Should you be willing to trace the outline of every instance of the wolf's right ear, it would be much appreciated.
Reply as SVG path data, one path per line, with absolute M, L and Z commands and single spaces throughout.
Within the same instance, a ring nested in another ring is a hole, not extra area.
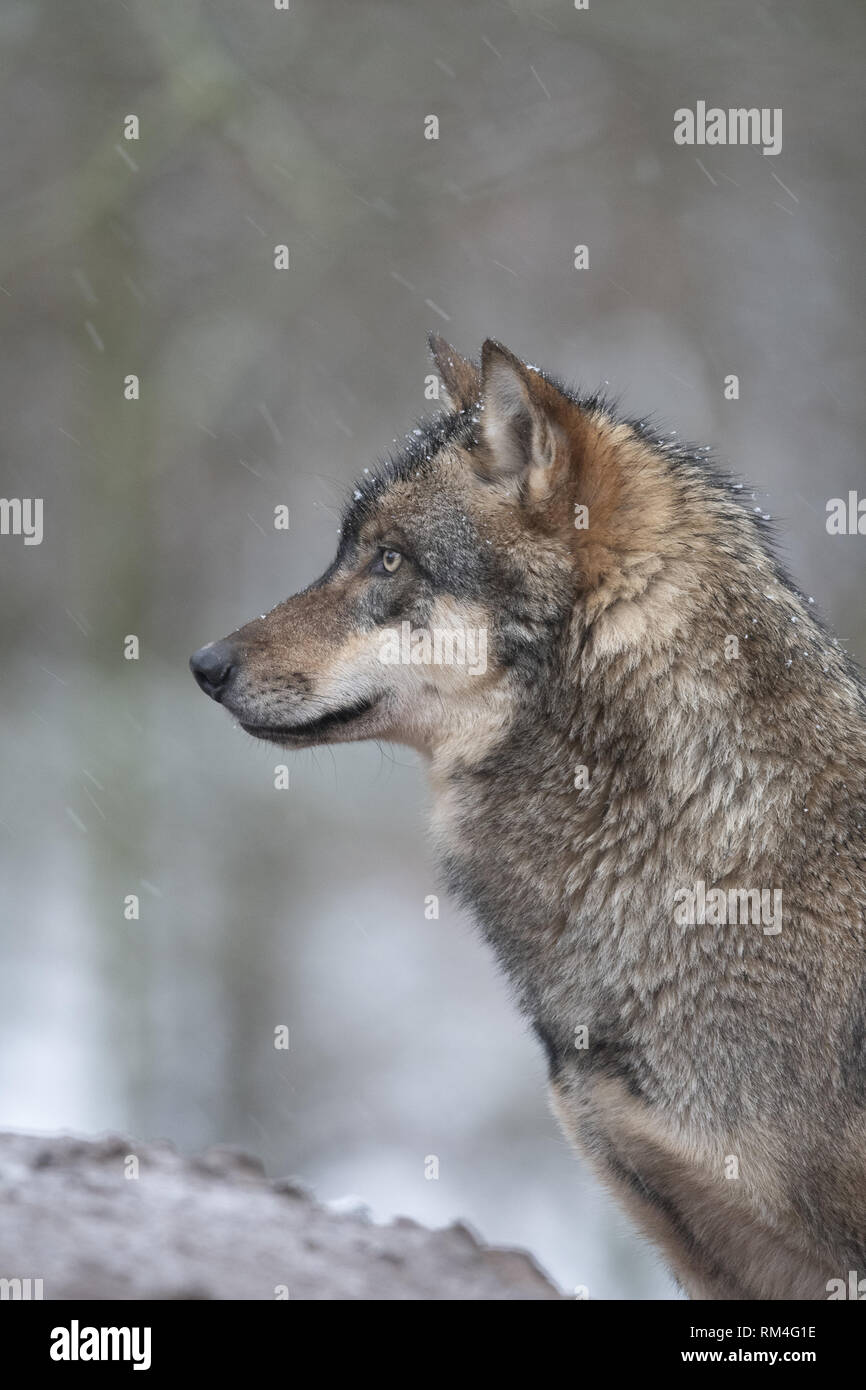
M 559 393 L 540 373 L 524 365 L 514 354 L 494 340 L 486 340 L 482 349 L 481 436 L 487 448 L 478 463 L 485 477 L 499 481 L 518 481 L 525 485 L 530 495 L 543 496 L 549 492 L 562 435 L 560 420 L 562 399 Z
M 470 410 L 478 402 L 481 383 L 480 373 L 475 364 L 464 358 L 445 340 L 437 334 L 430 332 L 428 339 L 428 345 L 448 399 L 447 403 L 455 410 L 462 411 Z

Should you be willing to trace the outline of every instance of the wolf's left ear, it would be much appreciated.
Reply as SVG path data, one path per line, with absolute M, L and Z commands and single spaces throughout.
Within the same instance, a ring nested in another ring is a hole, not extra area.
M 507 349 L 494 340 L 486 340 L 482 350 L 481 393 L 481 421 L 482 439 L 487 448 L 478 460 L 484 475 L 492 480 L 522 479 L 528 483 L 531 491 L 542 493 L 548 490 L 562 432 L 558 421 L 561 411 L 558 404 L 559 392 L 538 373 L 527 367 Z
M 428 339 L 429 348 L 447 396 L 449 404 L 457 411 L 467 411 L 477 404 L 480 388 L 480 374 L 476 365 L 463 357 L 445 340 L 438 334 L 430 333 Z

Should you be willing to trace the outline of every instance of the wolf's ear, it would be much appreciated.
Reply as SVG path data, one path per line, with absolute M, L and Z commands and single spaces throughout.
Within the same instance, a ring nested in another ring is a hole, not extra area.
M 478 402 L 481 380 L 479 371 L 475 364 L 464 358 L 440 336 L 431 332 L 428 338 L 430 351 L 448 397 L 448 403 L 456 410 L 469 410 Z
M 527 367 L 507 349 L 493 340 L 487 340 L 482 348 L 481 416 L 482 438 L 488 449 L 480 461 L 484 475 L 492 479 L 526 479 L 533 492 L 545 492 L 548 488 L 561 431 L 557 422 L 559 393 L 538 373 Z

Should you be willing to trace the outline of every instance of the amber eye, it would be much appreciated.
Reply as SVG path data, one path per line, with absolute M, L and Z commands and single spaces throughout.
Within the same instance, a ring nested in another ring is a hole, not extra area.
M 399 567 L 402 561 L 402 557 L 401 553 L 395 550 L 383 550 L 381 557 L 383 567 L 387 573 L 394 573 Z

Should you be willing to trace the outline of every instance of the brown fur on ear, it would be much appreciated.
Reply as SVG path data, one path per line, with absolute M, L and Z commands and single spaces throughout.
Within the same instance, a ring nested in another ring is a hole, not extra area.
M 664 550 L 664 531 L 670 522 L 670 489 L 663 480 L 667 469 L 650 448 L 635 437 L 630 427 L 606 416 L 601 409 L 586 408 L 495 340 L 486 340 L 482 352 L 481 423 L 483 448 L 472 461 L 481 478 L 514 486 L 549 531 L 567 537 L 572 550 L 580 552 L 580 568 L 585 585 L 593 588 L 605 574 L 622 571 L 625 556 Z
M 428 337 L 429 348 L 447 395 L 449 402 L 455 410 L 468 410 L 478 402 L 481 380 L 479 371 L 475 364 L 461 356 L 446 340 L 439 335 L 431 332 Z

